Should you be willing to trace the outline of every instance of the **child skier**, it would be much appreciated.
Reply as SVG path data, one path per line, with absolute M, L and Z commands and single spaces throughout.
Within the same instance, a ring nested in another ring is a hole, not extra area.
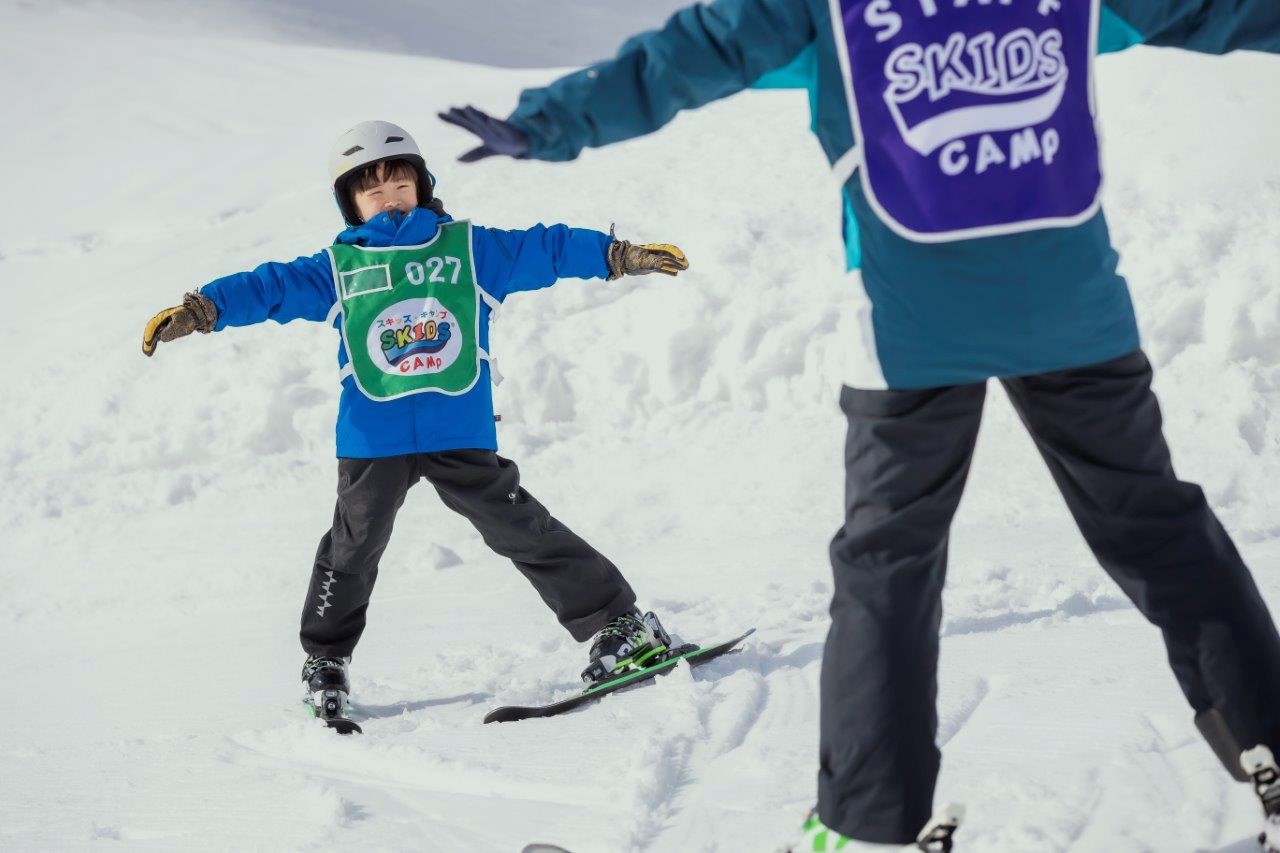
M 1253 782 L 1265 810 L 1267 850 L 1280 851 L 1280 636 L 1244 562 L 1198 487 L 1174 474 L 1131 302 L 1100 206 L 1100 147 L 1094 119 L 1095 54 L 1144 42 L 1218 54 L 1240 49 L 1280 52 L 1280 1 L 1259 0 L 715 0 L 678 11 L 662 29 L 629 39 L 615 58 L 523 94 L 506 121 L 469 107 L 440 117 L 477 135 L 482 144 L 460 158 L 469 162 L 493 155 L 570 161 L 582 150 L 652 133 L 678 114 L 755 85 L 796 85 L 809 89 L 814 131 L 843 190 L 843 229 L 850 268 L 862 264 L 879 376 L 842 390 L 841 403 L 848 420 L 845 521 L 830 546 L 835 590 L 822 668 L 818 805 L 795 850 L 950 850 L 955 812 L 929 823 L 940 757 L 935 741 L 939 629 L 949 530 L 967 476 L 989 377 L 1001 380 L 1099 562 L 1164 637 L 1172 669 L 1210 746 L 1237 780 Z
M 392 123 L 369 120 L 342 134 L 328 159 L 334 195 L 347 227 L 326 251 L 287 263 L 272 263 L 210 282 L 152 318 L 144 328 L 143 353 L 152 356 L 158 342 L 262 322 L 302 319 L 331 323 L 341 334 L 338 356 L 342 388 L 337 424 L 338 496 L 332 526 L 320 541 L 303 610 L 300 637 L 307 656 L 301 677 L 320 717 L 344 720 L 349 690 L 347 665 L 365 626 L 366 610 L 396 515 L 412 485 L 423 477 L 435 487 L 445 505 L 467 518 L 495 552 L 512 560 L 576 641 L 593 639 L 583 680 L 590 683 L 660 653 L 671 641 L 653 612 L 640 614 L 632 588 L 612 563 L 554 517 L 520 485 L 517 464 L 496 454 L 488 325 L 494 311 L 509 293 L 546 287 L 563 278 L 609 278 L 658 272 L 673 276 L 689 266 L 681 250 L 668 244 L 634 245 L 600 232 L 557 225 L 510 232 L 452 220 L 432 191 L 435 181 L 410 134 Z

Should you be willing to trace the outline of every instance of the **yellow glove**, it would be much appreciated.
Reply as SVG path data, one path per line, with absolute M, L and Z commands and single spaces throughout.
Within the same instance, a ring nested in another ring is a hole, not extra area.
M 159 341 L 169 342 L 197 331 L 203 333 L 212 332 L 217 320 L 217 308 L 213 302 L 198 292 L 184 294 L 182 305 L 168 308 L 158 313 L 149 320 L 144 329 L 142 348 L 143 354 L 149 357 L 153 355 Z
M 689 263 L 685 255 L 677 246 L 670 244 L 650 244 L 636 245 L 624 240 L 615 240 L 607 249 L 607 261 L 610 273 L 607 279 L 614 280 L 624 275 L 639 275 L 657 272 L 673 276 L 689 268 Z

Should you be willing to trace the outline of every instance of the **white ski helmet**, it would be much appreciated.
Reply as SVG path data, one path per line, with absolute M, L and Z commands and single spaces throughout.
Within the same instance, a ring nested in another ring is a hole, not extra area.
M 407 160 L 418 170 L 419 206 L 426 206 L 432 200 L 435 178 L 426 167 L 425 161 L 412 137 L 402 128 L 389 122 L 375 120 L 361 123 L 343 133 L 334 144 L 329 156 L 329 170 L 336 202 L 347 225 L 359 225 L 361 221 L 347 186 L 349 177 L 361 168 L 381 162 L 397 159 Z

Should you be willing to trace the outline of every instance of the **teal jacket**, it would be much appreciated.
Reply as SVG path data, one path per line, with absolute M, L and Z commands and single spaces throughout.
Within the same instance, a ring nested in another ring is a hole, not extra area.
M 874 349 L 887 388 L 932 387 L 1044 372 L 1103 361 L 1135 350 L 1140 345 L 1133 308 L 1102 211 L 1069 226 L 927 243 L 904 236 L 882 220 L 863 189 L 833 9 L 840 0 L 718 0 L 679 11 L 659 30 L 642 34 L 625 43 L 615 58 L 568 75 L 545 88 L 526 90 L 509 120 L 530 135 L 530 159 L 572 160 L 586 147 L 597 147 L 654 132 L 678 114 L 751 87 L 805 88 L 809 92 L 813 131 L 843 186 L 844 210 L 839 224 L 850 268 L 861 267 L 861 281 L 871 302 Z M 1218 54 L 1240 49 L 1280 52 L 1280 0 L 1106 0 L 1099 12 L 1094 50 L 1107 53 L 1139 44 L 1171 46 Z M 926 4 L 927 0 L 876 0 L 887 9 L 894 3 Z M 955 0 L 933 0 L 941 8 Z M 1055 0 L 1013 0 L 1022 4 Z M 1087 0 L 1056 0 L 1066 5 Z

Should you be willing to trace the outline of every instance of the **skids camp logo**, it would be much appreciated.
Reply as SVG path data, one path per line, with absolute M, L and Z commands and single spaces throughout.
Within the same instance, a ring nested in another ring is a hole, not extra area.
M 1064 101 L 1070 74 L 1057 14 L 1066 2 L 1087 6 L 1087 0 L 1015 0 L 976 0 L 871 0 L 861 5 L 861 23 L 871 30 L 874 42 L 889 51 L 882 64 L 882 100 L 903 142 L 917 154 L 935 159 L 942 172 L 953 177 L 966 171 L 984 172 L 990 165 L 1007 162 L 1011 169 L 1037 158 L 1051 165 L 1063 142 L 1057 128 L 1034 129 L 1053 118 Z M 1005 141 L 994 135 L 1007 131 L 1018 131 Z M 979 136 L 976 152 L 966 139 Z
M 398 366 L 411 357 L 424 354 L 436 354 L 444 348 L 451 336 L 451 325 L 448 320 L 420 316 L 398 320 L 392 318 L 387 322 L 391 327 L 381 333 L 380 338 L 383 356 L 390 365 Z
M 366 343 L 371 360 L 385 373 L 404 376 L 438 373 L 454 363 L 460 352 L 462 343 L 455 317 L 435 298 L 400 301 L 385 310 L 370 325 Z
M 945 42 L 931 44 L 905 43 L 895 48 L 883 66 L 888 84 L 884 97 L 904 140 L 917 152 L 927 156 L 949 141 L 973 135 L 1032 126 L 1046 121 L 1056 112 L 1063 98 L 1068 72 L 1062 51 L 1062 33 L 1053 28 L 1037 33 L 1022 27 L 998 38 L 989 31 L 971 37 L 953 32 Z
M 854 136 L 861 141 L 857 155 L 841 161 L 856 169 L 874 212 L 900 236 L 931 243 L 1077 224 L 1096 212 L 1101 176 L 1091 94 L 1091 70 L 1100 0 L 831 0 L 832 15 L 838 15 L 840 59 L 845 72 Z

